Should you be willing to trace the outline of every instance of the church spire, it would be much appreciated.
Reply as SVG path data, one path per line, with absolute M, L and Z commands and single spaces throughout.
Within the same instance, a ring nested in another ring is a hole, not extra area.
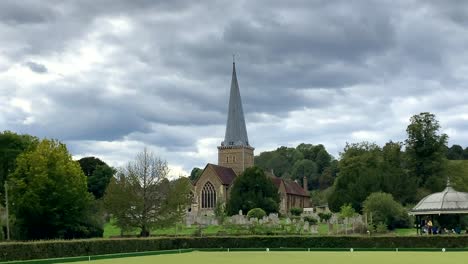
M 222 142 L 222 146 L 249 146 L 248 138 L 246 128 L 242 105 L 240 93 L 237 79 L 235 66 L 235 62 L 233 60 L 233 65 L 232 78 L 230 92 L 228 115 L 225 137 L 224 141 Z

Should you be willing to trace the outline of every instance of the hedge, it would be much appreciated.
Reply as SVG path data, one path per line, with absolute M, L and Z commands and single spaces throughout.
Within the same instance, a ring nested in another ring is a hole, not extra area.
M 260 236 L 230 237 L 207 237 L 199 238 L 195 237 L 137 238 L 107 239 L 67 240 L 24 242 L 8 242 L 0 243 L 0 261 L 42 259 L 110 254 L 136 252 L 178 249 L 201 248 L 228 248 L 232 249 L 241 248 L 309 248 L 313 249 L 348 248 L 398 248 L 403 250 L 407 248 L 468 248 L 468 236 L 437 236 L 393 237 L 385 236 L 381 237 L 327 236 L 314 237 L 300 236 Z

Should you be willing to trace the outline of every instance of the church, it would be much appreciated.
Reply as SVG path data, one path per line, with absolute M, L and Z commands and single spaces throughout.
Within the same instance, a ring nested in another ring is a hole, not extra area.
M 224 204 L 229 200 L 231 188 L 235 178 L 241 174 L 247 168 L 254 166 L 254 149 L 250 144 L 248 138 L 240 93 L 236 72 L 235 62 L 233 62 L 232 78 L 231 82 L 227 121 L 225 137 L 218 148 L 218 164 L 207 164 L 199 178 L 193 183 L 192 190 L 192 203 L 190 210 L 193 214 L 212 215 L 218 202 Z M 304 176 L 303 187 L 297 182 L 277 177 L 271 172 L 266 172 L 267 175 L 278 189 L 280 197 L 280 202 L 279 211 L 284 214 L 289 212 L 290 208 L 296 207 L 305 208 L 310 206 L 310 197 L 307 187 L 307 182 Z

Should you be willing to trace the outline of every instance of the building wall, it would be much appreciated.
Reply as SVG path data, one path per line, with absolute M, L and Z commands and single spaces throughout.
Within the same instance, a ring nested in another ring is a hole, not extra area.
M 218 165 L 226 167 L 232 168 L 237 175 L 239 175 L 247 168 L 254 166 L 254 149 L 250 147 L 238 146 L 219 146 L 218 149 Z
M 227 197 L 227 186 L 223 185 L 218 177 L 212 168 L 208 166 L 204 171 L 197 181 L 195 186 L 193 187 L 193 191 L 195 196 L 194 200 L 196 201 L 196 204 L 192 204 L 192 210 L 194 213 L 210 215 L 214 213 L 214 208 L 206 209 L 208 208 L 202 208 L 202 201 L 201 203 L 202 196 L 202 192 L 203 188 L 208 181 L 213 185 L 216 192 L 216 200 L 217 204 L 220 200 L 222 203 L 226 203 Z

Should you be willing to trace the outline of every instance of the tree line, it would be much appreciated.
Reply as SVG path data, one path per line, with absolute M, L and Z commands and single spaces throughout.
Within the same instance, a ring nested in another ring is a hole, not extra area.
M 140 236 L 148 236 L 153 227 L 170 225 L 175 221 L 179 221 L 189 201 L 190 184 L 187 178 L 172 180 L 167 179 L 169 170 L 166 162 L 160 159 L 153 153 L 145 149 L 124 167 L 115 170 L 97 157 L 84 157 L 77 161 L 73 160 L 65 144 L 56 140 L 42 139 L 29 135 L 21 135 L 7 130 L 0 133 L 0 202 L 0 214 L 5 215 L 5 189 L 9 193 L 9 225 L 12 238 L 26 240 L 35 239 L 102 237 L 104 224 L 111 216 L 122 230 L 133 230 L 140 229 Z M 6 237 L 6 223 L 0 223 L 0 237 Z

